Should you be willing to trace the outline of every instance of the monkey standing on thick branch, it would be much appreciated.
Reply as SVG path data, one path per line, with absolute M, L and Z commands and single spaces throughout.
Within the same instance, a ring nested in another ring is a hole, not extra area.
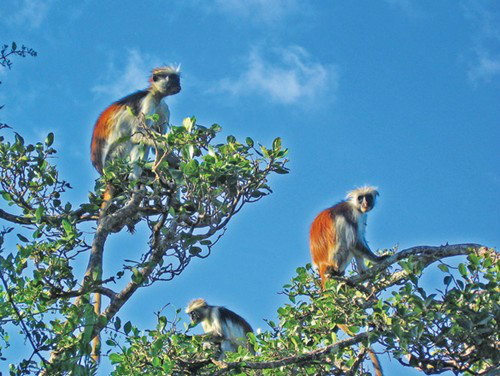
M 313 264 L 318 270 L 321 278 L 322 289 L 324 290 L 326 281 L 329 275 L 342 276 L 352 259 L 355 258 L 358 270 L 362 273 L 367 270 L 364 259 L 377 263 L 384 261 L 389 255 L 378 256 L 371 251 L 365 238 L 365 231 L 367 223 L 367 214 L 374 206 L 379 193 L 375 187 L 365 186 L 349 192 L 345 200 L 321 212 L 312 223 L 310 231 L 310 247 Z M 366 348 L 372 361 L 377 376 L 383 375 L 379 360 L 371 348 Z M 353 334 L 346 325 L 338 325 L 345 333 L 352 336 Z
M 365 238 L 365 231 L 367 223 L 367 213 L 372 210 L 379 194 L 376 188 L 365 186 L 349 192 L 345 200 L 321 212 L 312 223 L 310 231 L 310 246 L 313 265 L 319 270 L 324 290 L 326 280 L 329 274 L 342 276 L 351 260 L 355 257 L 358 270 L 362 272 L 366 270 L 365 259 L 378 263 L 389 257 L 388 255 L 378 256 L 371 251 Z

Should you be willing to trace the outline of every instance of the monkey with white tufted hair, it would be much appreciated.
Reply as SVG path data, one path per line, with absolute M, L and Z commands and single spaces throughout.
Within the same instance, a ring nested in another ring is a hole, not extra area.
M 222 352 L 221 358 L 224 357 L 223 353 L 227 351 L 236 352 L 239 346 L 246 347 L 253 353 L 253 349 L 248 344 L 246 337 L 247 333 L 254 333 L 248 322 L 240 316 L 227 308 L 220 306 L 212 306 L 207 304 L 202 298 L 191 301 L 186 309 L 186 313 L 190 316 L 192 324 L 190 325 L 195 326 L 201 322 L 206 337 L 215 342 L 220 343 L 220 348 Z
M 310 231 L 310 247 L 313 264 L 319 271 L 322 281 L 323 289 L 328 275 L 331 274 L 341 276 L 353 258 L 355 258 L 358 270 L 362 272 L 366 270 L 364 258 L 376 263 L 383 262 L 389 255 L 377 256 L 371 251 L 365 238 L 365 232 L 367 221 L 367 213 L 374 207 L 378 193 L 376 187 L 364 186 L 348 193 L 345 200 L 321 212 L 312 223 Z

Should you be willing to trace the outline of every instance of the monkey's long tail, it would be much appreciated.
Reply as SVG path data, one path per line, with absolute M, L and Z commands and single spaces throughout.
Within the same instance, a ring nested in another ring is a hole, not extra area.
M 374 367 L 376 376 L 383 376 L 383 371 L 381 365 L 377 356 L 371 347 L 368 347 L 367 350 Z M 351 336 L 355 335 L 349 329 L 346 325 L 340 324 L 337 326 L 347 334 Z
M 103 201 L 100 208 L 99 219 L 100 220 L 104 215 L 106 211 L 106 210 L 110 205 L 114 194 L 115 189 L 109 184 L 107 184 L 105 191 L 103 194 Z
M 97 365 L 98 362 L 99 364 L 100 358 L 100 334 L 97 334 L 93 341 L 92 348 L 92 357 Z M 95 293 L 94 311 L 97 317 L 99 317 L 101 308 L 101 294 L 99 293 Z
M 383 376 L 383 373 L 381 365 L 377 356 L 371 347 L 370 346 L 367 350 L 371 359 L 375 370 L 375 374 L 378 376 Z
M 114 192 L 114 188 L 108 184 L 105 191 L 103 195 L 103 201 L 101 205 L 99 216 L 99 222 L 105 214 L 107 209 L 111 203 L 113 196 Z M 100 337 L 100 333 L 93 339 L 92 350 L 92 357 L 97 364 L 100 360 L 100 344 L 101 346 Z M 95 293 L 94 296 L 95 299 L 94 304 L 94 311 L 97 317 L 99 317 L 101 312 L 101 293 Z

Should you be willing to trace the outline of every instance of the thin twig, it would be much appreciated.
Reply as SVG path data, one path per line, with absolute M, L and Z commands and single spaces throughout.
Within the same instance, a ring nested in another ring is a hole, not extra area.
M 2 270 L 0 268 L 0 278 L 4 287 L 6 293 L 8 298 L 8 300 L 15 312 L 21 324 L 24 334 L 28 339 L 32 347 L 34 352 L 41 360 L 44 365 L 46 364 L 46 360 L 40 353 L 33 340 L 29 330 L 24 322 L 23 318 L 18 309 L 15 303 L 12 298 L 8 285 L 4 277 Z

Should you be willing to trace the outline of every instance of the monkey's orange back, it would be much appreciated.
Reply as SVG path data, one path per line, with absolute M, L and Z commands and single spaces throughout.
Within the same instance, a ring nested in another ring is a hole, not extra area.
M 98 172 L 102 175 L 104 164 L 104 159 L 103 151 L 106 146 L 107 141 L 112 127 L 113 119 L 114 115 L 120 110 L 120 106 L 116 104 L 112 104 L 100 115 L 95 125 L 92 138 L 91 149 L 91 155 L 92 163 Z
M 331 216 L 331 208 L 330 208 L 323 211 L 316 217 L 311 226 L 310 231 L 310 247 L 313 265 L 318 268 L 321 277 L 323 289 L 324 288 L 328 267 L 335 267 L 335 266 L 329 256 L 330 251 L 332 250 L 335 244 L 336 233 Z

